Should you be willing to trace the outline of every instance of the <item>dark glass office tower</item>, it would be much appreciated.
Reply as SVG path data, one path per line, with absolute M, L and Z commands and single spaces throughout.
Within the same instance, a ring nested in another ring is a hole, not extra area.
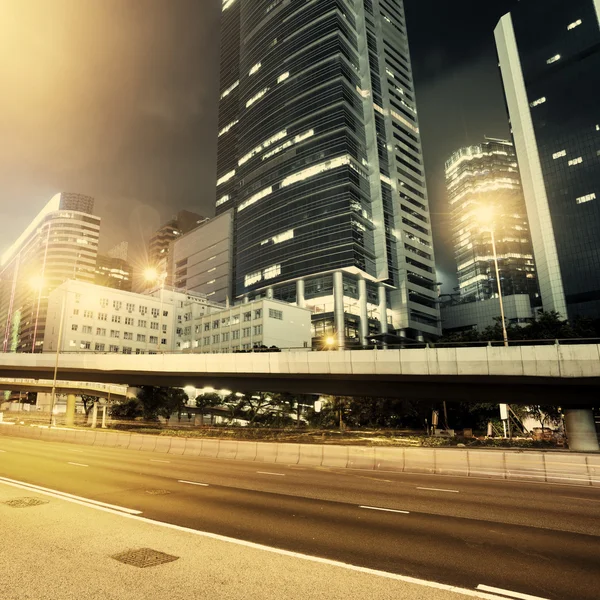
M 314 342 L 334 335 L 341 346 L 365 341 L 370 335 L 384 337 L 394 332 L 414 338 L 439 333 L 435 269 L 423 164 L 403 6 L 399 0 L 293 2 L 289 0 L 223 0 L 217 199 L 217 213 L 234 208 L 234 248 L 233 297 L 239 299 L 263 294 L 313 309 Z
M 523 0 L 499 22 L 495 32 L 501 71 L 526 201 L 543 304 L 545 309 L 553 309 L 571 317 L 578 315 L 600 317 L 600 0 Z

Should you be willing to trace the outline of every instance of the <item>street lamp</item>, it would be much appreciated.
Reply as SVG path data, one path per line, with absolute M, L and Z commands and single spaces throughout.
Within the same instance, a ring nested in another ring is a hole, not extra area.
M 491 239 L 496 278 L 499 298 L 502 326 L 504 346 L 508 347 L 508 338 L 506 326 L 501 285 L 495 239 L 495 213 L 493 208 L 489 206 L 480 208 L 477 212 L 478 221 L 482 225 L 488 225 L 491 236 Z
M 329 336 L 324 339 L 325 344 L 325 347 L 329 350 L 333 349 L 333 348 L 335 345 L 336 340 L 335 339 L 333 336 Z
M 41 303 L 42 293 L 45 283 L 43 275 L 36 275 L 31 278 L 29 282 L 30 288 L 35 292 L 37 292 L 37 304 L 34 328 L 32 343 L 32 348 L 31 352 L 34 353 L 36 343 L 38 326 L 40 309 Z

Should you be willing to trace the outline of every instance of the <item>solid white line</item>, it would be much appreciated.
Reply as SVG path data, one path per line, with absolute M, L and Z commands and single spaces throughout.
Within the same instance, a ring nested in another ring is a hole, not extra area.
M 285 476 L 285 474 L 281 473 L 270 472 L 258 471 L 257 472 L 258 474 L 262 474 L 278 476 Z
M 477 586 L 477 590 L 492 592 L 499 594 L 502 594 L 509 597 L 521 600 L 548 600 L 548 599 L 537 596 L 530 595 L 503 589 L 481 584 Z
M 0 483 L 54 497 L 94 508 L 104 508 L 116 514 L 120 514 L 124 513 L 130 515 L 137 515 L 142 514 L 142 511 L 135 510 L 82 497 L 32 484 L 11 479 L 4 477 L 0 477 Z
M 203 486 L 208 487 L 209 485 L 210 484 L 194 482 L 190 481 L 182 480 L 178 480 L 179 483 L 181 483 L 199 486 Z
M 171 461 L 163 460 L 154 459 L 150 459 L 150 462 L 168 463 L 172 462 Z
M 459 493 L 459 491 L 457 490 L 445 489 L 437 488 L 417 487 L 416 489 L 428 491 L 451 492 L 449 493 Z
M 409 511 L 397 510 L 393 509 L 381 508 L 377 507 L 365 506 L 362 505 L 358 508 L 373 510 L 377 511 L 381 511 L 397 513 L 406 514 L 410 514 Z
M 89 465 L 75 462 L 68 462 L 67 464 L 73 465 L 76 466 L 85 467 L 89 467 Z
M 251 542 L 221 535 L 197 530 L 173 524 L 157 521 L 134 514 L 140 512 L 129 509 L 116 509 L 98 505 L 102 503 L 82 498 L 82 501 L 46 491 L 41 493 L 115 515 L 156 526 L 162 527 L 236 545 L 312 562 L 336 567 L 411 584 L 455 593 L 484 600 L 503 600 L 498 596 L 478 591 L 392 573 L 368 568 L 323 558 L 280 549 Z M 0 477 L 0 483 L 32 491 L 30 484 L 22 485 L 5 480 L 6 478 Z

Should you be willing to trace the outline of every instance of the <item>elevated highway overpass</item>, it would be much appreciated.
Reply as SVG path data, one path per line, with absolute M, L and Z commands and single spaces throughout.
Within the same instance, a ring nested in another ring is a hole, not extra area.
M 138 385 L 214 387 L 242 391 L 263 391 L 341 395 L 403 397 L 408 398 L 520 404 L 554 404 L 564 407 L 571 440 L 576 436 L 582 440 L 579 450 L 598 450 L 598 443 L 590 407 L 598 403 L 600 390 L 600 344 L 553 344 L 509 347 L 436 347 L 380 350 L 296 351 L 213 354 L 191 353 L 144 355 L 99 354 L 89 352 L 61 354 L 59 358 L 59 376 L 74 381 Z M 46 379 L 53 377 L 55 354 L 13 354 L 0 354 L 0 378 Z

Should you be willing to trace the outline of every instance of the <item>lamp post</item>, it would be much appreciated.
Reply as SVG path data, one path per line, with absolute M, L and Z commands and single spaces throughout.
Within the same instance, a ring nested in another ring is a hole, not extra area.
M 62 342 L 62 335 L 65 315 L 67 291 L 65 289 L 61 304 L 61 310 L 58 334 L 53 379 L 53 383 L 51 393 L 50 414 L 49 429 L 53 424 L 53 413 L 56 397 L 56 393 L 57 375 L 59 362 L 60 350 Z
M 479 222 L 483 225 L 488 225 L 491 236 L 491 240 L 496 279 L 498 292 L 502 326 L 504 347 L 508 347 L 508 337 L 506 327 L 500 276 L 495 239 L 495 219 L 494 221 L 495 214 L 493 208 L 489 207 L 478 210 L 478 216 Z

